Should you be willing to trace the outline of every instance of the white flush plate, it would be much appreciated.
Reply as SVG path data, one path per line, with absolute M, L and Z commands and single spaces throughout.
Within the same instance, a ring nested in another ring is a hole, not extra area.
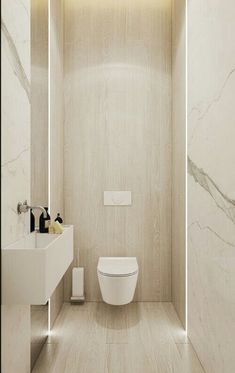
M 104 205 L 115 206 L 122 206 L 131 205 L 132 202 L 131 197 L 131 191 L 104 191 Z

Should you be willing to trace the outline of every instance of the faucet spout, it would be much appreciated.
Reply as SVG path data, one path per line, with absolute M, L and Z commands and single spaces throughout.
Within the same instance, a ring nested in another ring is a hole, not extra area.
M 47 213 L 44 207 L 40 206 L 29 206 L 26 200 L 24 203 L 19 202 L 17 206 L 17 210 L 18 214 L 25 213 L 30 209 L 37 209 L 42 211 L 43 215 L 44 219 L 45 218 L 47 217 Z
M 43 214 L 43 217 L 46 218 L 47 217 L 47 213 L 44 207 L 40 206 L 29 206 L 29 208 L 33 210 L 36 209 L 41 210 Z

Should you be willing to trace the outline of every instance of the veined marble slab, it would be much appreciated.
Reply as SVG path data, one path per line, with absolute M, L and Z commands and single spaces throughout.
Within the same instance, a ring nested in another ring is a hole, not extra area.
M 235 134 L 235 45 L 234 41 L 235 25 L 235 4 L 233 0 L 229 0 L 225 3 L 218 0 L 191 0 L 188 4 L 188 155 L 188 265 L 189 282 L 188 287 L 189 336 L 207 373 L 230 373 L 235 370 L 235 316 L 235 165 L 235 148 L 234 144 Z
M 25 234 L 29 228 L 28 214 L 18 215 L 16 209 L 18 201 L 30 200 L 30 0 L 4 0 L 1 2 L 2 18 L 1 36 L 2 60 L 2 161 L 1 167 L 2 179 L 2 247 L 14 242 Z M 2 371 L 7 372 L 30 373 L 30 306 L 2 306 Z
M 27 0 L 21 1 L 2 1 L 2 26 L 1 30 L 2 48 L 2 162 L 1 166 L 2 174 L 2 220 L 3 224 L 2 237 L 2 245 L 5 246 L 15 241 L 25 233 L 28 227 L 28 222 L 27 215 L 18 216 L 16 210 L 17 202 L 30 198 L 30 8 L 30 4 Z

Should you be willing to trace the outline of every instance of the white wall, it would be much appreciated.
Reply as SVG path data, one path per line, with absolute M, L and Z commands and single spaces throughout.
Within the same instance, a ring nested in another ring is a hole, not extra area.
M 2 0 L 2 86 L 2 163 L 1 167 L 2 175 L 2 248 L 23 236 L 29 230 L 29 214 L 18 215 L 16 209 L 18 201 L 30 200 L 30 0 Z M 10 306 L 2 305 L 2 371 L 6 373 L 30 373 L 30 306 Z
M 234 144 L 235 134 L 235 106 L 234 102 L 235 92 L 235 5 L 234 0 L 229 0 L 225 2 L 218 0 L 189 0 L 188 5 L 188 158 L 188 246 L 189 302 L 188 306 L 189 318 L 188 322 L 189 336 L 207 373 L 230 373 L 235 371 L 235 256 L 235 173 L 235 148 Z

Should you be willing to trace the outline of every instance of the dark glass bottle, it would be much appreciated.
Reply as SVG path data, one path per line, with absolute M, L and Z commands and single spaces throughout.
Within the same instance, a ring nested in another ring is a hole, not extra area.
M 56 217 L 55 221 L 57 221 L 62 224 L 63 222 L 62 217 L 61 219 L 60 213 L 57 213 L 57 217 Z
M 48 207 L 44 207 L 47 213 L 47 217 L 45 219 L 43 213 L 40 215 L 39 222 L 39 229 L 40 233 L 47 233 L 49 232 L 50 216 L 48 212 Z
M 35 219 L 34 215 L 32 211 L 32 208 L 30 211 L 30 232 L 33 232 L 35 229 Z

